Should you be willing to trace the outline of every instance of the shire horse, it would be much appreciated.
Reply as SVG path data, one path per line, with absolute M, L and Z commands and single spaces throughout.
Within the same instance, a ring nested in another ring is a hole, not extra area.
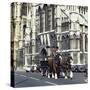
M 58 79 L 59 78 L 60 68 L 60 60 L 59 59 L 55 59 L 54 57 L 49 56 L 48 59 L 48 78 L 52 77 L 53 78 Z
M 73 60 L 71 56 L 70 55 L 70 54 L 67 56 L 62 57 L 62 61 L 60 61 L 60 70 L 62 73 L 65 79 L 70 78 L 72 79 L 73 77 L 73 73 L 71 67 L 71 66 L 73 62 Z
M 62 73 L 65 79 L 70 78 L 72 79 L 73 77 L 73 73 L 71 69 L 71 66 L 73 62 L 72 57 L 70 56 L 64 57 L 66 56 L 62 57 L 62 60 L 60 60 L 60 58 L 54 58 L 50 56 L 48 58 L 48 78 L 52 77 L 53 78 L 58 79 L 60 77 L 60 73 Z M 55 56 L 57 57 L 57 55 Z

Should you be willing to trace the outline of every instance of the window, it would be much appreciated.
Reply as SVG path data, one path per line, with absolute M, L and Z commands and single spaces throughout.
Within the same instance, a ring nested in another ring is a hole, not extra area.
M 67 41 L 66 39 L 67 49 L 70 49 L 70 39 L 68 35 L 66 37 Z
M 22 15 L 26 16 L 27 14 L 27 3 L 23 3 L 21 9 L 21 16 L 24 16 Z
M 71 49 L 78 49 L 79 48 L 78 45 L 79 43 L 77 39 L 75 38 L 70 40 L 70 45 Z
M 65 36 L 62 36 L 62 48 L 63 50 L 67 50 L 70 49 L 70 40 L 68 34 L 65 38 Z
M 80 38 L 80 51 L 83 51 L 83 38 L 81 33 Z
M 48 25 L 48 30 L 49 32 L 52 28 L 52 11 L 50 7 L 48 10 L 48 21 L 47 19 Z
M 44 31 L 45 27 L 45 12 L 42 10 L 40 13 L 40 33 Z
M 15 16 L 14 15 L 15 10 L 15 6 L 13 2 L 11 5 L 11 17 Z
M 81 7 L 79 5 L 79 14 L 81 11 Z
M 86 34 L 85 36 L 85 51 L 89 50 L 88 49 L 88 39 Z
M 55 17 L 54 19 L 55 15 L 55 9 L 53 4 L 52 9 L 52 29 L 55 29 Z
M 66 22 L 62 23 L 61 28 L 63 33 L 64 30 L 65 31 L 69 30 L 69 22 Z
M 83 25 L 80 25 L 80 31 L 83 32 Z
M 82 52 L 80 55 L 80 64 L 83 64 L 84 62 L 83 63 L 84 55 Z
M 89 27 L 85 26 L 85 32 L 88 32 L 88 28 Z
M 73 29 L 76 30 L 77 29 L 76 24 L 77 23 L 73 23 Z
M 72 63 L 77 64 L 78 63 L 77 52 L 74 52 L 73 54 L 73 58 L 74 62 Z

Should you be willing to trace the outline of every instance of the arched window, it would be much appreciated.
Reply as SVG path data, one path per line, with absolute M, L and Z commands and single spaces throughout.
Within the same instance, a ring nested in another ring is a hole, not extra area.
M 38 10 L 39 13 L 41 11 L 41 7 L 39 5 Z
M 64 34 L 62 37 L 62 49 L 65 50 L 66 48 L 66 42 Z
M 68 34 L 66 37 L 66 39 L 67 49 L 70 49 L 70 38 Z
M 85 36 L 85 51 L 89 50 L 88 49 L 88 39 L 86 34 Z
M 42 57 L 47 56 L 47 52 L 45 48 L 43 48 L 40 53 L 42 56 Z
M 45 13 L 42 7 L 42 10 L 40 6 L 39 5 L 39 9 L 37 10 L 39 10 L 40 20 L 40 33 L 42 33 L 45 27 L 45 24 L 44 26 L 45 22 Z
M 15 8 L 15 3 L 11 3 L 11 18 L 15 17 L 14 16 Z
M 80 51 L 83 51 L 83 37 L 81 33 L 80 36 Z
M 44 4 L 43 7 L 44 11 L 47 7 L 47 4 Z
M 68 35 L 65 37 L 69 39 L 69 35 Z
M 75 33 L 74 32 L 73 36 L 75 40 L 76 38 L 77 37 Z
M 65 39 L 65 36 L 62 36 L 62 40 Z
M 46 4 L 44 4 L 43 8 L 45 12 L 45 31 L 48 31 L 48 26 L 47 28 L 48 24 L 48 5 Z
M 22 15 L 26 16 L 27 14 L 27 3 L 22 3 L 21 12 L 21 16 L 24 16 Z

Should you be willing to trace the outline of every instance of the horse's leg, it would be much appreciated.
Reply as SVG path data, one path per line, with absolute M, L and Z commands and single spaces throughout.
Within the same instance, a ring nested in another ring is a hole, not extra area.
M 48 73 L 48 78 L 50 78 L 50 73 Z
M 49 71 L 47 75 L 48 77 L 49 79 L 50 77 L 50 73 Z
M 56 77 L 55 76 L 55 73 L 54 66 L 52 66 L 52 78 Z
M 41 67 L 41 74 L 43 77 L 43 71 Z
M 53 64 L 53 72 L 52 72 L 54 76 L 53 76 L 56 80 L 57 78 L 56 66 L 57 65 Z
M 43 71 L 43 76 L 46 76 L 46 68 L 44 66 Z
M 61 68 L 61 73 L 62 77 L 65 77 L 65 71 L 63 65 Z
M 42 76 L 45 76 L 45 70 L 46 69 L 42 68 L 41 73 Z
M 46 68 L 46 70 L 45 75 L 48 76 L 48 68 Z
M 69 79 L 68 78 L 66 74 L 65 72 L 65 79 Z
M 56 72 L 55 75 L 55 79 L 58 79 L 57 74 Z
M 57 76 L 59 79 L 60 75 L 60 67 L 58 65 L 57 70 Z
M 48 78 L 50 78 L 50 66 L 48 69 L 48 73 L 47 74 Z
M 65 77 L 65 73 L 63 72 L 62 71 L 62 76 Z
M 70 77 L 72 80 L 73 76 L 73 73 L 70 69 Z
M 52 67 L 49 68 L 48 78 L 50 78 L 52 74 Z
M 52 78 L 54 78 L 54 72 L 52 72 Z
M 73 78 L 73 74 L 71 66 L 73 65 L 73 60 L 71 58 L 70 69 L 70 78 L 72 79 Z
M 68 76 L 71 80 L 73 77 L 73 73 L 71 69 L 71 66 L 69 64 L 68 69 Z
M 65 79 L 68 79 L 67 73 L 68 73 L 66 69 L 65 71 Z
M 55 72 L 55 77 L 53 78 L 58 79 L 57 71 L 57 67 L 56 64 L 54 68 Z

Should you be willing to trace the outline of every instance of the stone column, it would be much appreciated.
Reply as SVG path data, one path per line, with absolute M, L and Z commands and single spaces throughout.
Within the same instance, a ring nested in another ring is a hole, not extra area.
M 35 23 L 36 13 L 36 9 L 35 4 L 33 4 L 32 9 L 32 22 L 31 20 L 32 26 L 32 64 L 35 64 L 34 60 L 35 60 L 36 47 L 35 44 L 36 46 L 36 39 L 35 41 L 36 37 L 36 30 L 35 26 L 36 28 Z
M 80 64 L 80 52 L 76 52 L 78 53 L 77 56 L 78 54 L 77 58 L 78 62 L 76 63 Z
M 43 46 L 43 35 L 40 35 L 41 43 Z
M 30 37 L 31 27 L 30 23 L 31 21 L 31 4 L 28 4 L 27 2 L 27 17 L 26 28 L 29 33 L 26 35 L 29 37 L 28 41 L 27 39 L 24 40 L 30 44 L 31 37 Z M 29 50 L 31 46 L 29 47 L 25 47 L 25 53 L 24 52 L 25 56 L 24 54 L 25 58 L 25 66 L 26 68 L 29 64 L 28 61 L 29 63 L 28 58 L 29 57 L 25 54 L 30 54 L 27 50 L 28 49 Z M 25 29 L 25 31 L 26 31 L 26 30 Z
M 43 19 L 43 32 L 45 32 L 45 13 L 44 9 L 42 13 Z
M 50 46 L 50 41 L 49 34 L 47 34 L 47 38 L 48 46 Z M 48 48 L 48 53 L 49 57 L 50 55 L 51 51 L 50 53 L 50 48 Z
M 46 34 L 44 34 L 44 40 L 46 46 Z
M 85 63 L 85 26 L 83 26 L 83 44 L 82 42 L 83 46 L 83 63 Z
M 28 65 L 27 56 L 25 54 L 25 67 L 29 66 Z
M 21 4 L 19 3 L 15 3 L 15 17 L 16 15 L 15 20 L 15 29 L 14 42 L 14 65 L 16 68 L 16 63 L 17 55 L 17 51 L 19 47 L 19 43 L 20 35 L 20 22 L 21 18 L 20 20 L 21 11 L 20 13 L 21 9 Z
M 61 12 L 60 7 L 61 6 L 57 5 L 56 10 L 56 29 L 57 33 L 61 33 Z M 60 43 L 58 42 L 57 44 L 59 48 L 60 44 Z M 59 36 L 58 34 L 57 38 Z
M 20 35 L 20 40 L 19 47 L 22 48 L 23 48 L 23 19 L 21 20 L 21 24 Z
M 61 31 L 61 12 L 60 7 L 61 6 L 57 5 L 56 10 L 56 16 L 57 28 L 57 32 L 60 33 Z

